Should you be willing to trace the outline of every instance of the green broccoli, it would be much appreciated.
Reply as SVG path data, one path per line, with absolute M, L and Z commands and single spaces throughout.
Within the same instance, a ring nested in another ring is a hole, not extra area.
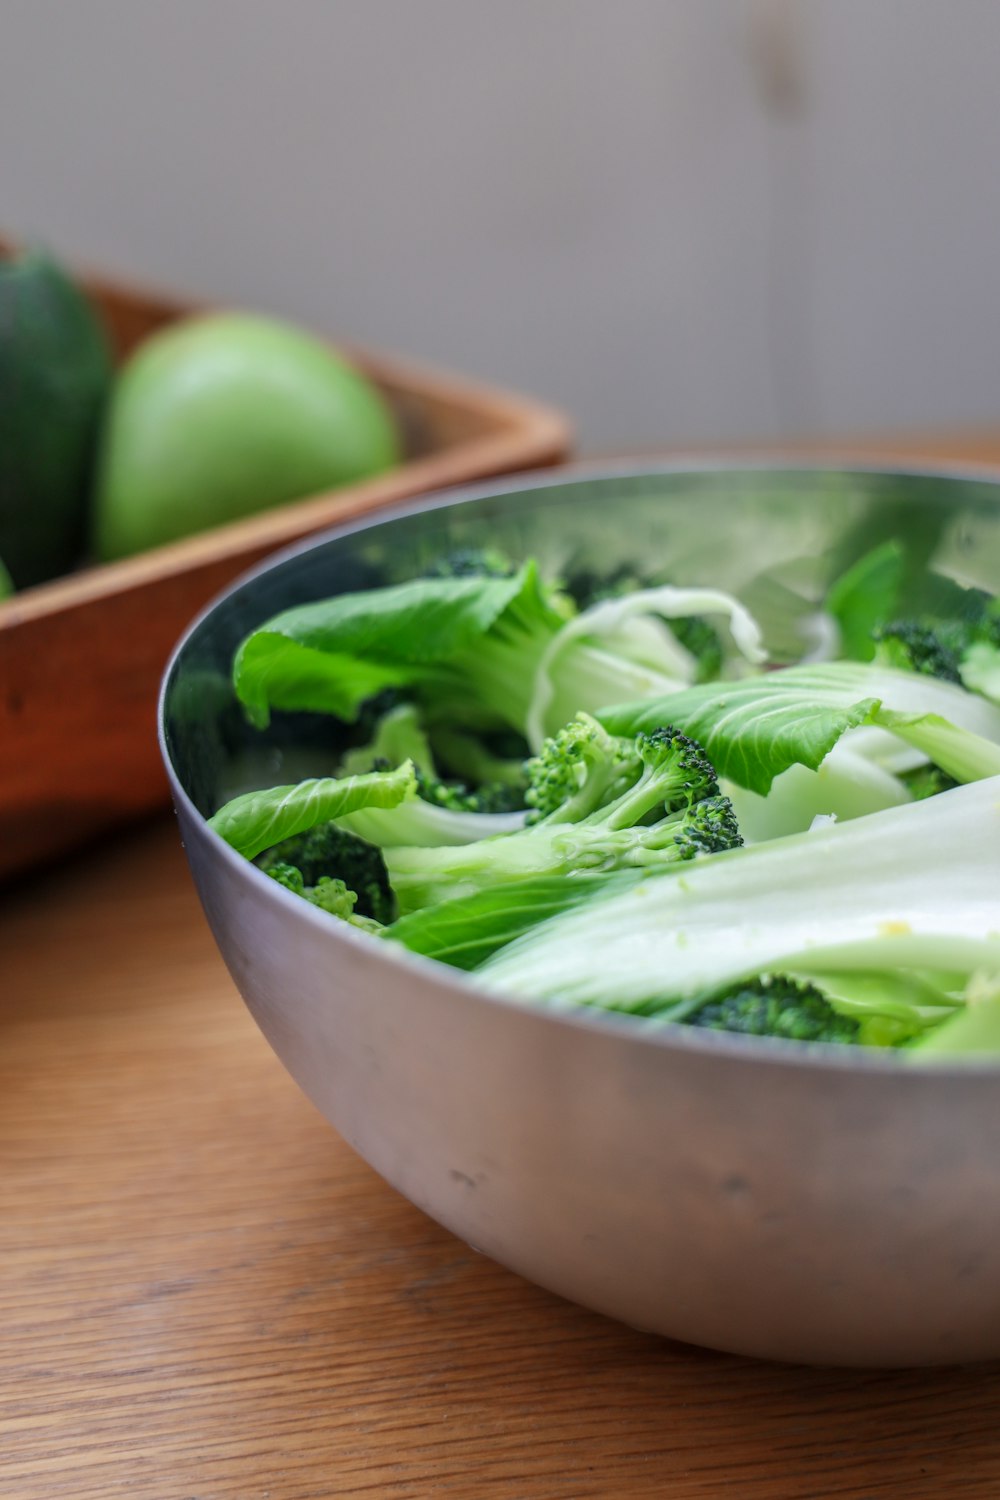
M 727 620 L 735 651 L 754 664 L 765 660 L 760 630 L 745 608 L 728 593 L 709 588 L 667 586 L 602 601 L 580 614 L 567 594 L 542 578 L 533 559 L 509 577 L 476 575 L 413 579 L 408 583 L 317 601 L 287 610 L 265 622 L 241 643 L 234 662 L 234 687 L 252 722 L 265 728 L 273 711 L 327 713 L 351 723 L 364 702 L 382 691 L 408 689 L 420 706 L 431 743 L 440 727 L 478 734 L 504 728 L 516 730 L 535 749 L 580 709 L 595 711 L 615 702 L 674 692 L 695 680 L 700 665 L 672 632 L 668 622 L 693 615 L 720 614 Z
M 261 868 L 281 886 L 296 895 L 303 896 L 305 892 L 305 881 L 301 870 L 286 860 L 275 859 L 268 862 L 261 862 Z
M 720 635 L 709 622 L 700 616 L 679 617 L 671 621 L 670 628 L 677 641 L 691 656 L 696 664 L 695 683 L 714 681 L 721 676 L 724 663 L 724 651 Z
M 964 589 L 948 580 L 937 578 L 943 596 L 924 612 L 892 618 L 876 625 L 872 631 L 876 663 L 927 675 L 978 689 L 978 683 L 970 683 L 967 669 L 971 654 L 987 652 L 987 659 L 996 660 L 992 653 L 1000 653 L 1000 608 L 994 598 L 979 589 Z
M 635 741 L 610 735 L 590 714 L 581 712 L 556 734 L 545 741 L 538 755 L 528 760 L 526 767 L 528 782 L 525 801 L 529 809 L 528 824 L 543 821 L 576 822 L 609 802 L 634 781 L 641 764 Z
M 306 886 L 302 872 L 295 866 L 284 861 L 277 861 L 265 867 L 267 874 L 286 889 L 328 913 L 362 930 L 374 933 L 381 932 L 386 924 L 373 918 L 358 914 L 354 911 L 358 901 L 357 893 L 349 889 L 343 880 L 324 876 L 320 877 L 315 886 Z
M 480 577 L 504 578 L 515 576 L 519 565 L 497 547 L 468 547 L 454 549 L 425 568 L 420 576 L 434 579 Z
M 511 925 L 512 941 L 484 946 L 476 982 L 492 991 L 563 1007 L 582 1004 L 683 1021 L 745 989 L 748 976 L 791 976 L 815 986 L 839 1017 L 859 1023 L 854 1039 L 865 1045 L 905 1044 L 954 1013 L 979 980 L 1000 975 L 996 892 L 1000 886 L 1000 780 L 998 775 L 910 804 L 727 853 L 684 867 L 649 868 L 637 884 L 597 880 L 583 901 L 541 914 L 538 923 Z M 778 1019 L 789 992 L 783 987 L 758 1009 L 746 999 L 704 1012 L 701 1023 L 726 1024 L 741 1013 L 770 1028 L 789 1024 Z M 453 922 L 446 938 L 450 952 L 470 951 L 478 934 Z
M 966 631 L 961 625 L 938 622 L 934 625 L 912 621 L 899 621 L 877 628 L 874 634 L 876 645 L 875 662 L 889 667 L 921 673 L 961 685 L 961 659 L 965 644 Z
M 418 795 L 425 801 L 435 806 L 462 813 L 505 814 L 521 811 L 524 807 L 524 793 L 518 787 L 500 782 L 493 782 L 471 789 L 461 782 L 448 781 L 417 772 Z
M 995 601 L 975 590 L 967 590 L 970 601 L 961 613 L 950 619 L 906 619 L 877 629 L 873 637 L 876 643 L 875 661 L 885 665 L 923 674 L 961 685 L 995 703 L 1000 703 L 1000 614 Z
M 513 815 L 525 812 L 524 788 L 498 779 L 477 787 L 468 794 L 472 800 L 472 810 L 487 815 Z
M 378 925 L 386 925 L 394 920 L 395 902 L 383 854 L 376 846 L 330 822 L 282 842 L 262 855 L 258 861 L 260 867 L 284 886 L 338 916 L 366 918 Z M 343 909 L 349 899 L 349 910 Z
M 810 983 L 782 975 L 764 975 L 738 984 L 722 994 L 695 1002 L 654 1009 L 646 1013 L 693 1027 L 756 1036 L 766 1036 L 812 1042 L 858 1043 L 860 1026 L 856 1020 L 838 1014 L 820 990 Z
M 715 772 L 698 745 L 669 726 L 637 736 L 633 742 L 616 740 L 584 716 L 562 733 L 529 766 L 536 809 L 546 813 L 527 828 L 463 846 L 430 848 L 390 847 L 384 853 L 401 914 L 509 882 L 561 874 L 573 875 L 647 866 L 661 866 L 738 846 L 742 842 L 729 799 L 719 795 Z
M 910 794 L 914 801 L 919 801 L 953 789 L 959 785 L 957 781 L 931 762 L 911 770 L 900 773 L 898 779 Z
M 653 580 L 643 576 L 629 563 L 621 563 L 606 573 L 590 567 L 576 570 L 566 580 L 566 590 L 581 610 L 608 598 L 616 598 L 651 587 Z

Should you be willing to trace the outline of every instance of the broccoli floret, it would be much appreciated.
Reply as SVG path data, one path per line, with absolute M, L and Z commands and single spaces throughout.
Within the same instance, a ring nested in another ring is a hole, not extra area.
M 677 640 L 693 657 L 697 665 L 695 681 L 699 683 L 713 681 L 721 675 L 724 659 L 723 645 L 719 634 L 708 621 L 698 615 L 671 620 L 670 629 Z
M 343 880 L 322 876 L 316 885 L 304 893 L 311 902 L 324 911 L 366 931 L 379 932 L 387 924 L 374 918 L 355 912 L 358 901 L 357 893 L 349 889 Z
M 420 798 L 431 804 L 451 811 L 463 813 L 496 813 L 517 811 L 523 807 L 523 797 L 517 788 L 496 783 L 483 786 L 470 790 L 464 783 L 449 781 L 417 771 L 417 787 Z
M 314 904 L 331 914 L 339 917 L 344 920 L 350 920 L 353 916 L 357 903 L 357 894 L 348 888 L 343 880 L 323 875 L 310 892 L 310 898 Z
M 299 896 L 303 896 L 305 889 L 305 881 L 301 870 L 286 860 L 277 859 L 272 862 L 261 861 L 261 867 L 269 876 L 286 889 Z
M 995 703 L 1000 701 L 1000 603 L 977 590 L 967 590 L 964 607 L 953 618 L 904 620 L 876 630 L 873 637 L 876 644 L 875 661 L 884 665 L 939 678 L 980 694 Z
M 543 767 L 551 765 L 551 780 L 540 774 L 538 785 L 546 790 L 550 812 L 527 828 L 459 847 L 421 849 L 394 847 L 386 849 L 386 861 L 401 913 L 468 895 L 486 887 L 543 876 L 608 872 L 616 869 L 666 865 L 738 846 L 742 842 L 729 800 L 720 796 L 714 770 L 696 743 L 669 727 L 638 735 L 633 741 L 615 741 L 583 715 L 578 724 L 538 758 Z M 568 755 L 568 744 L 580 752 L 577 761 Z
M 996 897 L 1000 875 L 996 777 L 988 777 L 939 796 L 664 871 L 648 869 L 634 886 L 614 875 L 597 881 L 588 897 L 532 924 L 511 923 L 517 940 L 494 948 L 475 971 L 483 987 L 523 999 L 608 1008 L 680 1022 L 700 1016 L 706 1022 L 801 1036 L 802 1019 L 779 1019 L 789 993 L 774 979 L 762 998 L 730 1002 L 752 975 L 791 976 L 815 986 L 838 1016 L 859 1024 L 853 1037 L 816 1029 L 814 1040 L 856 1039 L 861 1045 L 898 1045 L 951 1015 L 979 975 L 1000 974 Z M 454 924 L 440 935 L 452 952 L 473 948 L 477 935 Z
M 962 638 L 966 633 L 962 627 L 942 623 L 931 625 L 910 621 L 899 621 L 877 629 L 874 636 L 876 643 L 876 662 L 894 668 L 925 674 L 956 683 L 961 684 L 960 663 L 965 643 Z
M 324 876 L 320 877 L 315 886 L 307 886 L 301 870 L 286 861 L 277 861 L 270 865 L 262 866 L 267 874 L 285 888 L 335 917 L 361 929 L 372 932 L 380 932 L 386 924 L 373 918 L 354 913 L 359 898 L 356 892 L 349 889 L 343 880 Z
M 566 590 L 581 610 L 609 598 L 615 598 L 650 587 L 653 580 L 642 576 L 630 563 L 622 563 L 609 572 L 602 573 L 590 568 L 577 571 L 567 579 Z
M 1000 609 L 997 602 L 981 590 L 970 589 L 962 591 L 954 613 L 946 616 L 924 615 L 892 621 L 874 629 L 875 659 L 885 665 L 937 677 L 958 684 L 966 683 L 965 668 L 969 653 L 978 649 L 1000 647 Z
M 417 773 L 418 794 L 424 801 L 451 811 L 463 813 L 502 814 L 521 811 L 524 807 L 524 792 L 516 786 L 498 782 L 494 782 L 470 789 L 464 783 L 447 781 Z
M 808 1042 L 831 1042 L 851 1044 L 858 1041 L 859 1025 L 857 1021 L 838 1014 L 816 986 L 778 974 L 762 976 L 742 983 L 726 993 L 700 1003 L 695 1008 L 674 1006 L 674 1016 L 668 1008 L 661 1014 L 693 1027 L 756 1036 L 768 1036 Z
M 955 788 L 960 784 L 935 764 L 927 764 L 908 772 L 902 773 L 899 778 L 910 793 L 914 801 L 919 801 Z
M 699 665 L 672 632 L 667 622 L 691 614 L 719 614 L 727 618 L 735 649 L 750 662 L 761 664 L 766 657 L 758 625 L 736 598 L 714 588 L 665 586 L 602 601 L 581 614 L 561 588 L 541 578 L 537 563 L 530 559 L 512 577 L 474 576 L 422 577 L 367 593 L 346 594 L 285 610 L 248 635 L 235 654 L 233 677 L 236 693 L 253 724 L 265 728 L 274 710 L 331 714 L 350 721 L 377 687 L 407 688 L 421 708 L 430 741 L 443 727 L 478 734 L 505 727 L 522 734 L 534 750 L 580 709 L 596 712 L 614 703 L 667 695 L 692 684 Z
M 466 786 L 458 782 L 447 781 L 432 775 L 417 773 L 417 792 L 422 800 L 435 806 L 456 812 L 467 812 L 473 810 L 471 797 Z
M 518 565 L 498 548 L 485 547 L 456 549 L 429 565 L 421 575 L 428 578 L 511 577 L 518 571 Z
M 325 877 L 343 887 L 347 895 L 355 898 L 352 912 L 381 924 L 389 924 L 395 917 L 395 900 L 381 849 L 332 823 L 324 823 L 303 834 L 284 841 L 260 857 L 259 866 L 288 888 L 301 895 L 320 887 Z M 316 902 L 328 909 L 335 894 L 328 886 L 323 900 Z
M 675 728 L 664 726 L 653 731 L 637 733 L 634 743 L 642 768 L 637 780 L 606 812 L 610 826 L 619 828 L 640 820 L 662 804 L 668 809 L 689 808 L 708 799 L 712 804 L 713 822 L 717 822 L 718 803 L 727 803 L 729 799 L 720 798 L 717 777 L 713 766 L 698 743 Z
M 477 787 L 468 793 L 471 804 L 470 811 L 486 814 L 512 814 L 525 811 L 524 786 L 502 781 L 493 781 Z
M 586 713 L 579 713 L 567 726 L 545 741 L 538 755 L 526 762 L 528 785 L 524 800 L 529 809 L 529 824 L 545 819 L 574 823 L 612 799 L 634 780 L 641 763 L 634 742 L 609 735 L 599 723 Z
M 743 842 L 734 808 L 728 796 L 719 795 L 695 802 L 686 825 L 674 836 L 679 858 L 686 859 L 701 855 L 720 853 L 741 846 Z

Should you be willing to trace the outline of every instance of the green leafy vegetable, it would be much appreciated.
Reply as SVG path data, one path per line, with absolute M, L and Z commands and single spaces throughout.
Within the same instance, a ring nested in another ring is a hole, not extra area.
M 734 597 L 709 588 L 645 587 L 631 567 L 567 592 L 490 549 L 448 554 L 413 582 L 311 604 L 276 617 L 242 643 L 233 672 L 238 693 L 254 722 L 265 724 L 272 709 L 329 713 L 351 723 L 337 776 L 234 798 L 211 823 L 279 883 L 333 918 L 471 974 L 475 983 L 529 1002 L 611 1009 L 654 1022 L 797 1041 L 906 1048 L 917 1058 L 1000 1051 L 1000 607 L 994 599 L 924 567 L 932 534 L 921 531 L 917 548 L 884 537 L 816 602 L 825 563 L 792 566 L 772 589 L 755 580 L 781 660 L 799 663 L 767 672 L 757 621 Z
M 871 661 L 876 651 L 875 634 L 878 628 L 896 615 L 907 573 L 906 558 L 902 546 L 894 540 L 884 543 L 865 555 L 834 582 L 827 595 L 827 608 L 838 624 L 840 636 L 840 654 L 852 660 Z
M 1000 778 L 993 778 L 908 806 L 729 853 L 653 876 L 625 894 L 597 894 L 582 907 L 543 923 L 492 958 L 480 972 L 482 984 L 513 995 L 559 1002 L 642 1008 L 652 997 L 690 999 L 762 973 L 791 972 L 808 979 L 813 972 L 929 970 L 1000 973 Z
M 970 646 L 963 655 L 960 666 L 961 681 L 969 689 L 979 693 L 994 703 L 1000 705 L 1000 644 L 992 644 L 981 640 Z
M 438 776 L 431 748 L 417 708 L 411 703 L 394 704 L 376 723 L 371 743 L 349 749 L 342 757 L 339 769 L 340 776 L 394 768 L 409 759 L 415 766 L 417 793 L 423 802 L 456 813 L 511 814 L 523 810 L 526 778 L 523 766 L 518 767 L 519 776 L 488 782 L 471 790 L 463 783 L 447 781 Z M 470 835 L 445 836 L 445 825 L 439 825 L 439 835 L 413 842 L 460 843 L 517 825 L 510 823 L 491 828 L 486 825 L 470 824 Z M 483 770 L 492 762 L 485 749 L 479 759 Z M 392 842 L 402 841 L 392 836 L 390 823 L 386 829 Z
M 697 660 L 668 632 L 661 630 L 650 617 L 658 616 L 668 620 L 719 612 L 728 617 L 735 642 L 745 658 L 759 665 L 765 658 L 760 632 L 750 613 L 733 597 L 718 590 L 662 586 L 618 598 L 603 600 L 565 623 L 547 644 L 537 665 L 532 696 L 524 720 L 529 743 L 539 747 L 554 719 L 557 726 L 582 709 L 598 710 L 607 699 L 568 704 L 561 698 L 560 663 L 587 639 L 601 640 L 628 659 L 638 661 L 660 659 L 675 676 L 668 688 L 675 690 L 700 675 Z M 657 690 L 651 683 L 646 690 L 647 697 Z M 567 681 L 573 685 L 572 673 Z
M 209 820 L 209 825 L 238 852 L 252 859 L 263 851 L 316 826 L 364 808 L 388 808 L 396 806 L 417 790 L 413 765 L 408 762 L 395 771 L 348 777 L 312 779 L 293 785 L 246 793 L 230 801 Z
M 539 593 L 535 569 L 529 565 L 512 578 L 465 578 L 422 580 L 356 594 L 346 594 L 283 612 L 248 637 L 239 650 L 233 669 L 236 693 L 257 725 L 266 725 L 272 709 L 320 711 L 353 721 L 362 702 L 386 686 L 417 682 L 434 664 L 453 661 L 490 630 L 504 613 L 519 600 L 523 614 L 535 611 L 543 622 L 549 609 Z
M 286 889 L 331 915 L 369 932 L 382 932 L 384 924 L 373 917 L 354 912 L 362 900 L 357 892 L 349 888 L 343 879 L 320 875 L 314 886 L 306 886 L 302 871 L 296 866 L 282 860 L 269 863 L 264 871 Z M 382 899 L 388 890 L 388 881 L 386 876 L 384 892 L 379 884 L 377 899 L 373 898 L 371 887 L 367 891 L 369 903 L 382 910 Z M 383 911 L 387 920 L 392 920 L 391 896 Z
M 756 660 L 761 652 L 754 622 L 736 600 L 715 590 L 662 588 L 599 604 L 575 617 L 570 599 L 542 583 L 534 563 L 527 563 L 514 576 L 467 576 L 425 579 L 360 594 L 348 594 L 283 612 L 250 635 L 239 649 L 234 666 L 235 691 L 255 724 L 265 726 L 273 709 L 325 712 L 352 721 L 365 700 L 387 687 L 408 685 L 424 707 L 426 722 L 479 728 L 504 725 L 526 733 L 536 748 L 579 709 L 595 710 L 629 692 L 646 695 L 671 691 L 698 675 L 698 663 L 660 621 L 715 609 L 729 616 L 738 645 Z
M 714 771 L 695 742 L 667 727 L 637 736 L 633 745 L 620 746 L 593 726 L 615 773 L 608 777 L 595 755 L 579 762 L 586 777 L 600 789 L 591 797 L 569 777 L 563 787 L 575 816 L 564 819 L 561 805 L 554 805 L 548 814 L 524 830 L 453 848 L 388 847 L 385 858 L 402 913 L 462 897 L 495 885 L 557 875 L 574 876 L 631 867 L 666 865 L 736 846 L 741 840 L 729 801 L 720 796 Z M 584 804 L 591 809 L 584 815 L 575 815 Z M 575 738 L 567 755 L 578 752 Z
M 378 848 L 334 823 L 323 823 L 303 834 L 283 841 L 259 859 L 260 867 L 279 882 L 334 915 L 352 919 L 355 905 L 359 916 L 381 925 L 391 922 L 396 914 L 396 906 L 383 855 Z
M 623 891 L 646 877 L 642 869 L 631 869 L 602 874 L 579 874 L 573 880 L 561 875 L 545 876 L 487 887 L 469 895 L 410 912 L 385 929 L 383 936 L 399 943 L 412 951 L 464 970 L 473 970 L 502 948 L 547 919 L 589 901 L 597 890 Z
M 970 978 L 961 1008 L 954 1009 L 944 1023 L 926 1031 L 909 1053 L 916 1062 L 932 1062 L 940 1058 L 944 1059 L 1000 1053 L 1000 977 L 995 973 L 977 973 Z
M 872 665 L 838 662 L 796 667 L 735 683 L 701 685 L 671 694 L 667 699 L 642 701 L 608 709 L 598 715 L 612 734 L 632 734 L 668 719 L 701 743 L 721 776 L 760 794 L 767 794 L 775 777 L 796 763 L 815 771 L 847 730 L 871 723 L 888 729 L 961 781 L 1000 773 L 1000 711 L 953 684 Z
M 853 1043 L 858 1040 L 859 1024 L 839 1014 L 815 985 L 783 975 L 763 975 L 757 978 L 741 982 L 725 993 L 690 1004 L 669 1006 L 662 1010 L 651 1009 L 648 1014 L 699 1028 L 753 1036 L 768 1036 L 807 1042 Z
M 865 752 L 867 729 L 849 731 L 814 770 L 796 763 L 776 777 L 766 796 L 724 781 L 723 789 L 731 799 L 745 841 L 754 843 L 809 830 L 815 819 L 830 818 L 845 821 L 908 803 L 919 794 L 913 779 L 922 775 L 929 791 L 933 778 L 940 779 L 934 790 L 957 784 L 934 767 L 927 765 L 906 775 L 898 775 Z

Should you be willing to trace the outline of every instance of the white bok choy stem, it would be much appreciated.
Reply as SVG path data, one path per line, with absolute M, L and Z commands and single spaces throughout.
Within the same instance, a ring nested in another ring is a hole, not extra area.
M 811 969 L 888 971 L 911 969 L 1000 974 L 1000 775 L 913 804 L 704 859 L 649 878 L 625 893 L 593 898 L 580 907 L 545 922 L 498 953 L 475 976 L 483 987 L 528 999 L 627 1007 L 656 999 L 686 999 L 804 959 Z
M 587 636 L 599 644 L 630 620 L 645 616 L 656 616 L 668 620 L 708 614 L 722 614 L 728 619 L 733 641 L 744 657 L 755 665 L 761 665 L 767 658 L 760 629 L 750 612 L 734 597 L 720 590 L 664 585 L 618 598 L 599 601 L 567 622 L 549 642 L 537 666 L 526 722 L 526 737 L 536 753 L 545 738 L 545 715 L 554 694 L 552 668 L 558 657 L 571 642 Z M 693 660 L 679 642 L 677 648 L 678 689 L 691 682 Z

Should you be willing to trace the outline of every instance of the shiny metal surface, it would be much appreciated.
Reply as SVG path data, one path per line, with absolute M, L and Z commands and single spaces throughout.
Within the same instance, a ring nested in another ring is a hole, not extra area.
M 344 1137 L 398 1190 L 469 1243 L 542 1286 L 641 1328 L 734 1352 L 798 1361 L 869 1365 L 930 1364 L 1000 1356 L 1000 1070 L 985 1065 L 914 1070 L 892 1057 L 841 1054 L 683 1030 L 651 1033 L 625 1018 L 543 1012 L 472 992 L 457 973 L 378 947 L 294 897 L 238 857 L 206 828 L 202 815 L 236 787 L 292 779 L 330 751 L 304 722 L 272 730 L 264 754 L 233 706 L 226 682 L 233 647 L 246 631 L 286 604 L 411 573 L 424 554 L 488 539 L 554 563 L 660 562 L 675 581 L 714 582 L 762 598 L 758 573 L 820 590 L 824 577 L 899 527 L 971 582 L 1000 585 L 1000 485 L 972 478 L 809 469 L 617 469 L 575 477 L 528 477 L 429 502 L 422 510 L 330 536 L 273 561 L 230 591 L 190 628 L 165 678 L 160 732 L 189 860 L 209 921 L 240 991 L 281 1060 Z M 784 629 L 770 589 L 775 633 Z

